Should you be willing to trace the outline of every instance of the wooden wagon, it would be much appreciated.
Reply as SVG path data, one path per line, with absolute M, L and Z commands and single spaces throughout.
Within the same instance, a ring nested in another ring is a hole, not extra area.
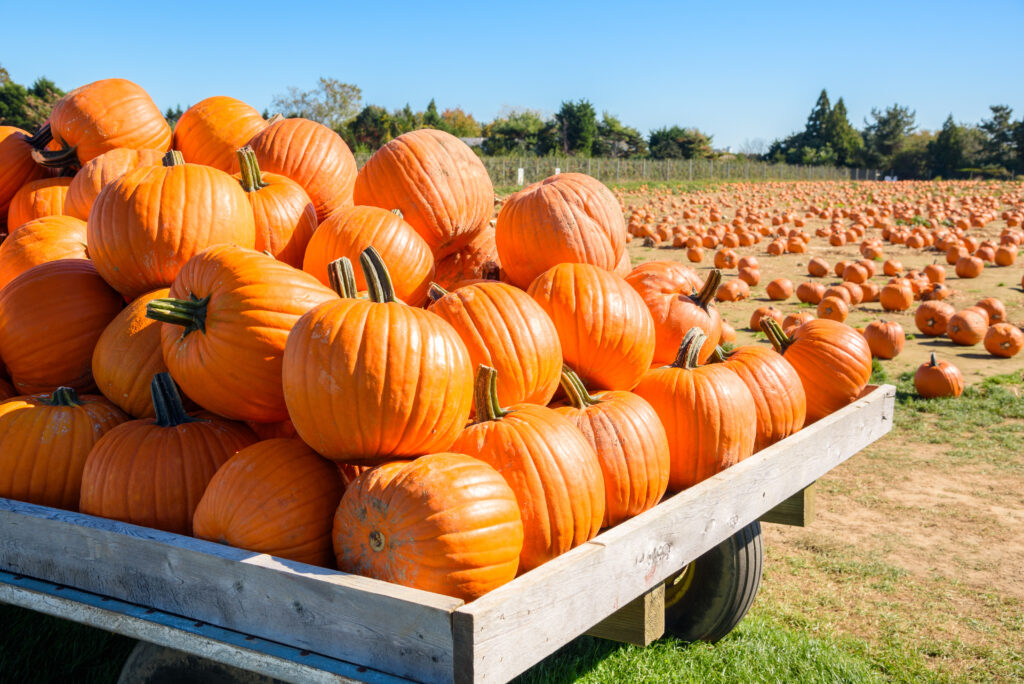
M 854 403 L 698 485 L 665 499 L 655 508 L 606 531 L 590 541 L 470 603 L 444 596 L 151 529 L 0 498 L 0 600 L 286 681 L 307 682 L 502 682 L 511 679 L 583 633 L 646 645 L 666 632 L 714 639 L 731 629 L 747 610 L 756 593 L 761 564 L 760 521 L 805 524 L 811 514 L 813 482 L 891 430 L 896 389 L 885 385 L 870 388 Z

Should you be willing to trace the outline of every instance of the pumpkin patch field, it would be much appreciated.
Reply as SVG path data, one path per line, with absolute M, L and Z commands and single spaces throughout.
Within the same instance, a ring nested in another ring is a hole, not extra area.
M 0 127 L 0 210 L 6 229 L 0 252 L 0 499 L 52 509 L 37 516 L 147 527 L 155 540 L 217 544 L 226 558 L 268 558 L 299 575 L 340 571 L 404 597 L 430 595 L 437 605 L 469 605 L 610 531 L 623 530 L 672 498 L 853 409 L 887 378 L 898 384 L 900 412 L 926 415 L 868 453 L 906 446 L 907 478 L 934 487 L 939 476 L 911 471 L 931 464 L 921 424 L 946 425 L 961 404 L 1006 462 L 994 464 L 966 457 L 963 476 L 995 492 L 1012 529 L 1020 530 L 1022 501 L 998 482 L 1008 471 L 1019 481 L 1022 463 L 1005 446 L 1020 436 L 1020 373 L 1024 365 L 1024 184 L 1008 182 L 806 182 L 610 188 L 586 174 L 564 173 L 499 197 L 478 156 L 460 139 L 434 128 L 403 133 L 379 149 L 361 168 L 340 136 L 311 119 L 264 117 L 244 102 L 217 95 L 188 108 L 172 130 L 142 87 L 121 78 L 82 85 L 59 100 L 39 132 Z M 875 545 L 866 525 L 887 526 L 858 508 L 846 521 L 830 509 L 866 492 L 843 474 L 819 480 L 830 538 L 770 533 L 785 559 L 770 577 L 822 561 L 845 534 Z M 877 674 L 891 653 L 867 657 L 845 642 L 838 608 L 820 641 L 799 641 L 838 653 L 842 672 Z M 783 577 L 747 628 L 782 641 L 796 630 L 778 605 L 797 605 L 796 593 Z M 528 676 L 576 678 L 591 646 L 579 642 Z M 673 662 L 686 652 L 715 669 L 706 652 L 666 637 L 646 657 Z M 937 459 L 955 484 L 955 449 L 968 450 L 960 427 Z M 908 507 L 927 495 L 906 484 L 900 494 Z M 645 657 L 636 648 L 592 657 L 602 659 Z M 998 588 L 1013 601 L 1023 600 L 1018 581 Z M 986 552 L 991 567 L 1004 568 L 1007 554 Z M 982 569 L 965 581 L 989 581 L 1000 574 Z M 984 672 L 965 659 L 952 674 Z M 915 659 L 911 674 L 931 673 L 933 665 Z M 804 660 L 791 673 L 813 673 L 815 662 Z M 843 467 L 875 468 L 870 456 Z M 901 519 L 908 540 L 922 532 Z M 886 486 L 868 471 L 863 483 Z

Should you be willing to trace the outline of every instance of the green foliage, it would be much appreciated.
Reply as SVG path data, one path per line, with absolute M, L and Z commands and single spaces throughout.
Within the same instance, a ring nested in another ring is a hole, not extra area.
M 848 165 L 855 159 L 863 147 L 863 139 L 861 135 L 848 120 L 848 112 L 841 96 L 829 113 L 824 123 L 823 132 L 824 146 L 828 147 L 833 151 L 835 162 L 839 165 Z
M 179 104 L 174 107 L 169 107 L 164 111 L 164 116 L 172 130 L 174 129 L 178 121 L 184 112 L 180 104 Z
M 65 93 L 50 80 L 41 76 L 28 88 L 11 80 L 7 71 L 0 66 L 0 125 L 14 126 L 31 133 L 35 132 L 48 118 L 53 106 Z
M 867 123 L 864 133 L 865 145 L 863 159 L 872 167 L 891 168 L 892 159 L 902 148 L 907 137 L 916 130 L 916 112 L 896 103 L 883 110 L 871 109 L 872 122 Z
M 594 142 L 593 151 L 594 156 L 615 158 L 634 157 L 640 157 L 647 154 L 647 143 L 637 129 L 622 124 L 620 120 L 604 111 L 601 121 L 597 125 L 597 137 Z
M 495 156 L 534 154 L 542 147 L 549 147 L 552 143 L 549 128 L 538 111 L 526 109 L 508 109 L 500 116 L 483 128 L 483 153 Z M 545 136 L 548 140 L 544 141 Z
M 563 154 L 583 156 L 591 156 L 598 129 L 595 109 L 589 101 L 582 99 L 577 102 L 564 101 L 559 111 L 555 116 L 555 120 L 560 149 Z
M 465 112 L 459 107 L 445 109 L 441 115 L 442 121 L 441 128 L 458 137 L 482 137 L 482 129 L 481 125 L 472 115 Z
M 313 89 L 305 91 L 293 86 L 289 86 L 287 94 L 274 96 L 271 106 L 288 118 L 299 117 L 314 120 L 339 132 L 360 112 L 361 89 L 357 86 L 331 78 L 320 77 L 317 86 Z
M 932 174 L 939 175 L 945 178 L 956 178 L 962 168 L 968 167 L 967 154 L 968 136 L 965 128 L 956 124 L 951 113 L 947 118 L 935 139 L 928 144 L 928 151 L 930 170 Z
M 827 91 L 823 88 L 808 118 L 803 136 L 803 142 L 806 147 L 818 148 L 827 143 L 826 130 L 831 114 L 831 107 Z
M 695 128 L 682 128 L 677 126 L 659 128 L 651 132 L 648 142 L 651 157 L 657 159 L 682 159 L 705 158 L 712 156 L 711 137 Z
M 444 122 L 438 111 L 435 100 L 432 98 L 429 103 L 426 110 L 422 113 L 422 125 L 425 127 L 437 129 L 443 129 Z
M 391 131 L 391 117 L 384 108 L 376 105 L 366 105 L 348 125 L 346 138 L 351 146 L 356 149 L 375 150 L 386 143 L 392 138 Z
M 896 176 L 902 178 L 927 178 L 931 175 L 929 163 L 929 145 L 937 138 L 935 133 L 923 131 L 906 136 L 900 148 L 890 159 L 889 167 Z
M 1016 123 L 1012 121 L 1012 109 L 1005 105 L 993 105 L 989 107 L 992 114 L 991 118 L 982 120 L 979 128 L 985 135 L 982 153 L 982 161 L 985 165 L 1004 168 L 1009 170 L 1017 167 L 1017 159 L 1014 136 Z

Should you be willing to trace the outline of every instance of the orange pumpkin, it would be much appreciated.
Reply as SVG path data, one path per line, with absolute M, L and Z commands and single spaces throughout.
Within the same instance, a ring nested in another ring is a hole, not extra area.
M 923 302 L 915 312 L 915 324 L 920 332 L 928 336 L 941 336 L 946 334 L 947 327 L 949 320 L 956 312 L 955 308 L 951 305 L 941 301 L 934 300 Z
M 48 216 L 61 215 L 65 214 L 65 201 L 72 179 L 64 176 L 54 178 L 44 178 L 28 182 L 17 191 L 11 200 L 7 215 L 7 224 L 10 231 L 31 220 Z
M 877 320 L 870 323 L 864 328 L 864 336 L 874 357 L 884 359 L 891 359 L 898 355 L 903 349 L 905 344 L 905 334 L 903 328 L 898 322 Z
M 181 151 L 187 162 L 211 166 L 231 175 L 240 172 L 240 161 L 235 153 L 268 125 L 260 113 L 245 102 L 226 96 L 213 96 L 202 100 L 188 108 L 177 121 L 173 135 L 173 148 Z
M 435 263 L 435 273 L 432 281 L 447 290 L 454 289 L 461 282 L 480 279 L 498 280 L 501 265 L 495 241 L 495 228 L 488 224 L 469 243 Z M 627 252 L 622 253 L 626 263 L 625 272 L 629 273 L 629 258 Z
M 886 311 L 903 311 L 907 310 L 912 306 L 914 299 L 913 291 L 907 281 L 903 280 L 885 285 L 881 290 L 879 294 L 879 301 L 882 307 Z
M 38 166 L 32 158 L 32 151 L 37 144 L 41 147 L 44 143 L 42 139 L 33 138 L 29 133 L 13 126 L 0 125 L 0 220 L 6 219 L 11 200 L 22 186 L 41 177 L 46 171 Z M 8 229 L 12 230 L 18 226 L 8 225 Z M 48 128 L 45 135 L 49 136 Z
M 988 328 L 988 323 L 980 313 L 968 310 L 963 310 L 953 315 L 948 322 L 946 336 L 957 345 L 972 346 L 982 341 Z
M 817 316 L 821 319 L 828 319 L 842 323 L 848 317 L 849 309 L 848 303 L 839 297 L 833 296 L 825 296 L 819 303 L 817 309 Z
M 946 360 L 938 361 L 934 352 L 930 356 L 930 360 L 918 367 L 914 377 L 914 386 L 919 395 L 924 398 L 949 397 L 957 397 L 962 394 L 964 387 L 964 380 L 961 372 L 956 366 Z
M 782 301 L 787 299 L 793 295 L 794 288 L 792 283 L 789 279 L 783 278 L 777 278 L 766 285 L 766 293 L 770 299 L 777 301 Z
M 1007 323 L 997 323 L 990 326 L 986 332 L 983 341 L 986 350 L 992 355 L 1005 358 L 1014 357 L 1024 346 L 1024 333 L 1017 327 Z
M 721 273 L 717 269 L 710 272 L 705 282 L 701 282 L 695 271 L 676 262 L 664 261 L 654 261 L 638 265 L 626 278 L 626 282 L 640 294 L 653 318 L 656 339 L 653 363 L 664 364 L 673 360 L 684 335 L 693 326 L 701 327 L 708 337 L 708 344 L 701 351 L 701 362 L 707 361 L 720 339 L 721 318 L 713 299 L 721 280 Z
M 48 216 L 32 220 L 12 230 L 9 236 L 0 243 L 0 289 L 19 275 L 37 265 L 61 259 L 87 259 L 86 242 L 86 224 L 81 220 L 67 216 Z
M 66 214 L 80 219 L 84 221 L 88 219 L 94 201 L 104 187 L 126 173 L 142 166 L 152 166 L 159 165 L 164 153 L 157 150 L 138 150 L 126 148 L 114 148 L 88 161 L 75 175 L 68 187 L 64 210 Z

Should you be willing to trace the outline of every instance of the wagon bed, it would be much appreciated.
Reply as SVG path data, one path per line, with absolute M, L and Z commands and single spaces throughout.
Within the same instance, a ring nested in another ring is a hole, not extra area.
M 63 617 L 289 681 L 450 682 L 503 682 L 522 672 L 583 633 L 646 644 L 664 631 L 664 580 L 752 522 L 801 517 L 801 493 L 818 478 L 890 431 L 893 423 L 895 387 L 869 386 L 859 400 L 726 470 L 469 603 L 454 598 L 120 522 L 0 498 L 0 601 Z

